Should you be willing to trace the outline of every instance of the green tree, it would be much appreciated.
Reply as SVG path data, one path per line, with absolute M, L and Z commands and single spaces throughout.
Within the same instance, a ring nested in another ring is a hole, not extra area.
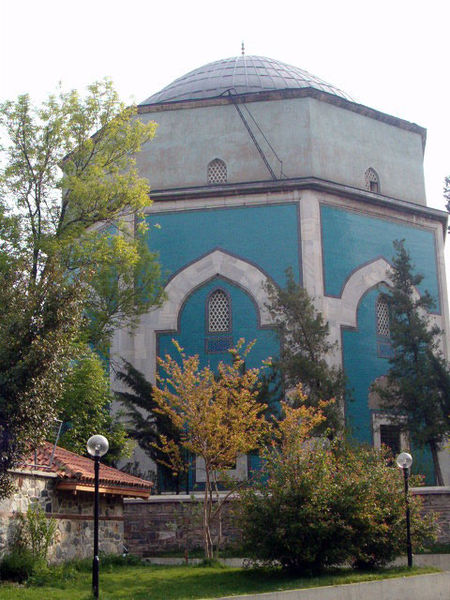
M 279 373 L 286 389 L 294 389 L 300 382 L 304 386 L 308 404 L 317 408 L 320 401 L 337 400 L 326 405 L 326 421 L 322 426 L 335 433 L 342 429 L 342 406 L 346 389 L 346 380 L 342 369 L 328 365 L 328 360 L 336 345 L 329 341 L 328 325 L 315 307 L 306 289 L 295 282 L 291 268 L 286 270 L 286 286 L 280 289 L 269 283 L 268 288 L 269 299 L 268 308 L 273 319 L 280 342 L 280 357 L 273 360 L 274 369 Z
M 30 444 L 35 445 L 44 439 L 56 413 L 57 401 L 61 394 L 64 364 L 73 354 L 75 339 L 83 339 L 105 350 L 111 330 L 119 324 L 132 326 L 140 314 L 161 297 L 158 266 L 137 232 L 144 232 L 146 222 L 139 218 L 149 203 L 148 182 L 137 175 L 133 157 L 154 135 L 155 123 L 144 124 L 135 117 L 135 107 L 124 107 L 109 81 L 90 85 L 84 98 L 74 91 L 51 96 L 39 107 L 33 107 L 27 94 L 3 104 L 0 110 L 0 123 L 5 144 L 0 161 L 0 285 L 1 320 L 0 367 L 0 431 L 1 449 L 0 476 L 5 480 L 7 471 Z
M 117 397 L 125 408 L 124 415 L 129 436 L 134 439 L 148 456 L 157 463 L 162 480 L 169 485 L 173 484 L 178 495 L 184 478 L 187 482 L 188 457 L 181 447 L 181 433 L 173 424 L 171 420 L 166 414 L 161 412 L 153 397 L 153 385 L 146 380 L 145 376 L 128 362 L 124 361 L 123 366 L 125 370 L 117 371 L 117 378 L 128 386 L 129 391 L 116 393 Z M 168 464 L 167 459 L 167 454 L 160 449 L 159 443 L 161 434 L 180 448 L 181 461 L 178 469 L 174 469 L 174 465 Z
M 387 386 L 377 390 L 386 408 L 390 410 L 393 419 L 408 431 L 414 443 L 421 447 L 428 446 L 432 455 L 437 485 L 444 485 L 438 457 L 439 445 L 450 435 L 450 373 L 449 368 L 439 349 L 442 332 L 439 327 L 431 323 L 428 312 L 436 305 L 430 294 L 426 291 L 418 298 L 415 289 L 423 279 L 423 275 L 415 273 L 410 256 L 404 245 L 404 241 L 394 241 L 395 255 L 392 262 L 393 266 L 391 275 L 392 287 L 381 295 L 390 308 L 390 330 L 393 355 L 390 359 L 390 368 L 387 375 Z
M 7 269 L 0 269 L 0 490 L 0 498 L 11 491 L 8 472 L 15 464 L 17 460 L 40 442 L 52 428 L 53 420 L 56 415 L 56 400 L 63 390 L 63 366 L 70 359 L 72 347 L 81 316 L 82 302 L 79 289 L 67 283 L 63 274 L 55 268 L 48 268 L 37 286 L 30 289 L 18 266 L 13 264 Z
M 107 463 L 112 464 L 129 452 L 128 437 L 123 424 L 111 415 L 110 406 L 114 399 L 110 389 L 109 376 L 102 361 L 97 354 L 88 347 L 84 346 L 80 348 L 77 359 L 71 362 L 65 375 L 62 394 L 57 406 L 57 415 L 63 422 L 63 432 L 59 440 L 59 445 L 79 454 L 86 454 L 86 441 L 94 434 L 104 435 L 109 440 L 109 451 L 104 457 Z

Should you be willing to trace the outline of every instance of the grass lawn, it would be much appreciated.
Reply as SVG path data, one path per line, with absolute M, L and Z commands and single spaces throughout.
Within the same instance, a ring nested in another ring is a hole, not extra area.
M 192 600 L 244 594 L 350 583 L 402 576 L 437 572 L 435 568 L 416 568 L 409 570 L 405 568 L 390 569 L 369 573 L 355 572 L 351 570 L 336 570 L 320 577 L 308 578 L 296 578 L 282 574 L 278 571 L 247 570 L 239 568 L 199 567 L 117 566 L 100 572 L 100 600 Z M 89 572 L 77 572 L 74 577 L 66 581 L 55 581 L 54 585 L 41 587 L 28 587 L 9 584 L 0 584 L 0 600 L 90 600 L 91 577 Z

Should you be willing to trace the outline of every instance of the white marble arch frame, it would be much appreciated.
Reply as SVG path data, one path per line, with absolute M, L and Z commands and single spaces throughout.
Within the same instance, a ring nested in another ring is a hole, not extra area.
M 176 331 L 178 327 L 178 318 L 184 304 L 188 297 L 198 288 L 215 277 L 222 277 L 242 288 L 254 301 L 259 312 L 260 327 L 270 326 L 272 322 L 269 312 L 266 306 L 268 299 L 266 288 L 268 282 L 273 283 L 266 274 L 253 264 L 219 249 L 215 249 L 196 261 L 191 263 L 175 275 L 166 286 L 165 290 L 167 299 L 161 308 L 148 314 L 155 315 L 158 324 L 155 330 L 160 331 Z
M 114 355 L 125 357 L 151 381 L 155 380 L 157 344 L 157 334 L 164 332 L 177 331 L 180 312 L 187 299 L 197 288 L 216 277 L 222 277 L 239 287 L 248 294 L 254 303 L 258 314 L 260 327 L 270 327 L 273 323 L 266 305 L 268 301 L 266 286 L 267 282 L 273 283 L 269 276 L 253 264 L 248 262 L 244 259 L 234 256 L 220 249 L 215 249 L 193 262 L 175 274 L 165 287 L 166 299 L 162 306 L 147 313 L 141 317 L 140 324 L 135 333 L 127 339 L 126 332 L 122 331 L 123 337 L 117 335 Z
M 377 259 L 360 267 L 360 268 L 354 271 L 347 281 L 339 299 L 327 298 L 330 307 L 334 313 L 338 310 L 339 314 L 338 321 L 341 327 L 356 327 L 358 307 L 363 296 L 371 289 L 383 283 L 390 287 L 389 272 L 392 266 L 383 258 L 377 258 Z
M 341 326 L 350 327 L 357 327 L 357 316 L 359 304 L 364 295 L 370 290 L 379 285 L 384 284 L 388 287 L 392 287 L 392 283 L 390 279 L 390 274 L 392 267 L 384 258 L 379 258 L 374 261 L 363 266 L 355 271 L 347 281 L 342 293 L 341 300 L 342 319 Z M 415 300 L 420 299 L 420 294 L 416 287 L 413 287 L 413 295 Z M 346 307 L 351 315 L 343 312 Z
M 333 297 L 325 296 L 323 300 L 324 304 L 324 313 L 329 325 L 330 339 L 336 342 L 341 349 L 341 352 L 335 354 L 332 361 L 335 366 L 342 366 L 343 357 L 342 354 L 342 329 L 357 329 L 358 325 L 357 318 L 359 305 L 364 295 L 381 284 L 391 287 L 392 283 L 389 276 L 392 267 L 386 259 L 379 257 L 355 270 L 345 283 L 341 297 L 337 298 Z M 414 296 L 416 299 L 421 298 L 418 290 L 414 287 Z

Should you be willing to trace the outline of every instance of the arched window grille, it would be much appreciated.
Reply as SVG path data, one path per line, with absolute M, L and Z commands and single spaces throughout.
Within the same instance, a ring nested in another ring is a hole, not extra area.
M 376 305 L 375 309 L 376 315 L 377 355 L 381 358 L 391 359 L 394 355 L 390 337 L 390 313 L 388 304 L 380 295 L 376 301 Z
M 207 169 L 207 178 L 208 184 L 219 184 L 227 182 L 227 168 L 225 163 L 223 160 L 216 158 L 209 163 Z
M 218 289 L 213 292 L 209 297 L 208 304 L 208 333 L 218 333 L 229 332 L 231 329 L 231 309 L 229 296 L 222 290 Z
M 389 308 L 387 302 L 380 297 L 378 297 L 376 303 L 376 325 L 377 335 L 382 337 L 389 338 L 390 336 L 390 323 Z
M 365 181 L 366 189 L 372 192 L 379 193 L 380 191 L 380 186 L 379 177 L 375 170 L 371 167 L 366 170 L 365 175 Z

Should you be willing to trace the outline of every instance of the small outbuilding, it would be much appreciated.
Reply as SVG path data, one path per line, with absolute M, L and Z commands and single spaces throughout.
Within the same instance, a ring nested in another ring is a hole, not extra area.
M 0 502 L 0 554 L 4 553 L 13 539 L 15 531 L 17 514 L 26 512 L 30 503 L 34 502 L 41 506 L 49 518 L 54 518 L 57 523 L 57 531 L 50 552 L 50 559 L 54 562 L 91 556 L 93 547 L 94 461 L 49 443 L 46 443 L 31 456 L 29 461 L 13 471 L 15 490 L 13 496 Z M 101 551 L 107 553 L 122 553 L 124 545 L 124 506 L 123 499 L 126 497 L 148 499 L 153 483 L 101 464 L 99 476 L 100 508 L 99 537 Z

